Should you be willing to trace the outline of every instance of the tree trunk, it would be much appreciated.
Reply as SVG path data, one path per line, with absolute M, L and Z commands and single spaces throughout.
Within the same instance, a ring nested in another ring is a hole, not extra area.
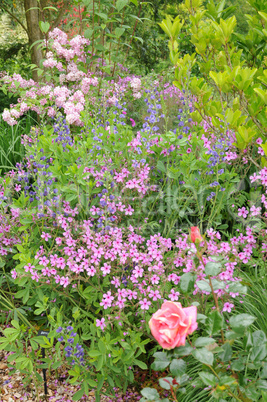
M 33 43 L 39 40 L 43 39 L 42 34 L 40 30 L 39 23 L 40 17 L 39 19 L 40 11 L 38 8 L 39 4 L 37 0 L 24 0 L 24 4 L 27 26 L 27 30 L 30 47 Z M 43 57 L 41 48 L 39 47 L 41 43 L 37 43 L 30 49 L 31 55 L 31 62 L 40 68 L 40 62 Z M 33 72 L 33 79 L 37 82 L 39 78 L 35 69 Z

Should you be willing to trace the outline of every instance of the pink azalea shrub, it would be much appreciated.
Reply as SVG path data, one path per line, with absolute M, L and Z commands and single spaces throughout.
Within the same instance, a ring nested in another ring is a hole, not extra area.
M 89 71 L 86 73 L 79 68 L 80 65 L 85 66 L 86 58 L 87 54 L 86 47 L 90 41 L 82 36 L 77 35 L 69 41 L 67 34 L 56 27 L 49 35 L 49 41 L 43 44 L 46 49 L 46 55 L 43 64 L 44 69 L 42 81 L 38 84 L 31 79 L 27 80 L 23 79 L 19 74 L 15 74 L 11 77 L 7 75 L 2 78 L 3 85 L 11 92 L 15 94 L 21 92 L 22 94 L 17 105 L 13 105 L 12 109 L 3 111 L 3 119 L 10 125 L 15 125 L 20 117 L 30 110 L 44 117 L 52 118 L 56 116 L 58 109 L 62 109 L 69 124 L 77 126 L 83 126 L 84 122 L 81 115 L 90 105 L 91 110 L 95 104 L 100 105 L 103 101 L 106 106 L 114 105 L 121 98 L 124 93 L 131 93 L 133 99 L 137 99 L 141 97 L 141 79 L 135 76 L 131 77 L 120 78 L 116 83 L 114 80 L 107 86 L 102 81 L 101 95 L 99 99 L 100 84 L 99 77 Z

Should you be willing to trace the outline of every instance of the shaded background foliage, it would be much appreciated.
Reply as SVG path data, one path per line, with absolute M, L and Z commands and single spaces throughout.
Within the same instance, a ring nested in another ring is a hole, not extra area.
M 188 19 L 181 6 L 182 1 L 166 0 L 154 0 L 151 2 L 146 2 L 142 5 L 142 9 L 139 17 L 143 22 L 136 25 L 136 35 L 141 40 L 135 40 L 131 42 L 131 49 L 129 52 L 129 66 L 134 67 L 137 73 L 142 72 L 148 73 L 153 69 L 157 72 L 163 71 L 170 66 L 166 39 L 158 24 L 164 17 L 167 14 L 173 17 L 180 15 L 186 22 L 180 37 L 179 42 L 181 53 L 190 53 L 195 50 L 188 38 Z M 29 24 L 27 25 L 25 9 L 28 5 L 20 0 L 0 0 L 0 9 L 1 15 L 7 18 L 6 24 L 11 31 L 11 34 L 0 47 L 0 67 L 2 71 L 6 60 L 11 58 L 18 61 L 23 67 L 24 61 L 28 62 L 27 55 L 31 54 L 32 62 L 36 62 L 36 58 L 26 45 L 27 39 L 31 45 L 34 41 L 43 37 L 42 33 L 37 29 L 33 32 L 29 32 Z M 37 18 L 40 21 L 44 20 L 51 22 L 51 29 L 57 26 L 62 26 L 71 32 L 77 24 L 78 18 L 77 6 L 73 8 L 69 0 L 59 1 L 53 0 L 48 2 L 43 0 L 40 2 L 31 3 L 31 7 L 37 6 L 44 11 L 36 10 L 35 14 L 29 17 L 33 20 Z M 225 7 L 234 6 L 237 20 L 237 32 L 241 34 L 246 34 L 249 28 L 244 14 L 253 14 L 253 9 L 249 3 L 239 0 L 225 0 Z M 9 60 L 7 68 L 11 73 L 16 71 L 15 62 L 10 63 Z M 215 0 L 215 7 L 219 2 Z M 126 17 L 126 24 L 130 20 Z M 17 41 L 14 44 L 14 35 Z M 28 36 L 25 38 L 26 32 Z M 55 9 L 59 10 L 57 13 Z

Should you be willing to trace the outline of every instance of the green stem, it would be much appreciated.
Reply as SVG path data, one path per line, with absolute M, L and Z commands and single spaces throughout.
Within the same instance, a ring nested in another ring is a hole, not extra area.
M 178 402 L 178 400 L 175 394 L 173 387 L 171 386 L 170 388 L 173 399 L 175 402 Z
M 219 377 L 215 370 L 214 370 L 212 366 L 208 365 L 207 365 L 217 378 L 218 380 L 219 378 Z
M 208 276 L 209 280 L 209 284 L 211 288 L 212 293 L 216 308 L 218 312 L 219 313 L 220 313 L 220 309 L 218 304 L 218 300 L 216 294 L 215 294 L 211 279 L 210 275 Z M 202 263 L 203 265 L 204 268 L 205 266 L 203 259 L 203 258 L 200 252 L 197 252 L 197 256 Z M 223 331 L 221 328 L 221 332 L 222 342 L 224 345 L 225 341 Z
M 136 20 L 132 34 L 129 45 L 127 49 L 124 61 L 124 65 L 127 59 L 128 53 L 133 39 L 136 28 L 137 27 L 138 19 L 136 19 Z M 141 2 L 138 14 L 138 18 L 139 18 L 141 11 L 142 7 L 142 3 Z
M 234 398 L 238 401 L 242 402 L 243 400 L 239 398 L 235 395 L 229 390 L 228 389 L 228 394 Z

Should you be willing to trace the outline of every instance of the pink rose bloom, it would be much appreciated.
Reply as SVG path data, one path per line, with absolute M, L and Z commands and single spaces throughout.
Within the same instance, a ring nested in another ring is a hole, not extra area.
M 187 308 L 182 308 L 181 303 L 178 302 L 166 301 L 156 313 L 152 317 L 149 322 L 150 329 L 153 336 L 164 349 L 173 349 L 173 348 L 185 345 L 186 337 L 187 335 L 192 333 L 197 329 L 198 325 L 196 321 L 197 315 L 197 309 L 195 305 Z

